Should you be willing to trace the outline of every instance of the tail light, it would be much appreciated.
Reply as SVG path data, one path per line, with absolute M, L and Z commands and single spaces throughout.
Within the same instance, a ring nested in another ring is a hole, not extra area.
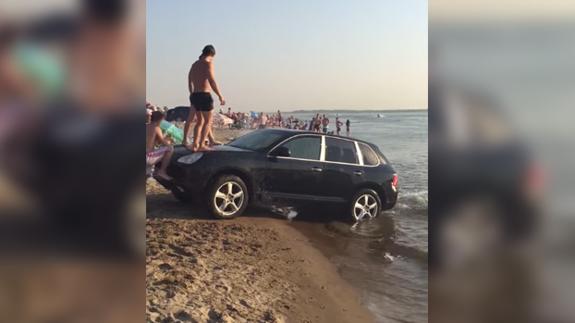
M 392 180 L 391 184 L 392 188 L 396 191 L 397 190 L 398 180 L 398 175 L 396 174 L 394 174 Z

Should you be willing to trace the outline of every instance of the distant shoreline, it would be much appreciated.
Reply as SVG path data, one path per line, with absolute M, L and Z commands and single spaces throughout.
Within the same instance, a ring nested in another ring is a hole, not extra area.
M 342 113 L 347 112 L 345 113 L 354 112 L 373 112 L 378 113 L 401 112 L 417 112 L 428 111 L 428 108 L 415 108 L 411 109 L 391 109 L 375 110 L 365 109 L 361 110 L 331 109 L 310 109 L 312 110 L 301 109 L 290 111 L 286 111 L 282 113 L 308 113 L 312 112 L 314 113 L 331 112 Z

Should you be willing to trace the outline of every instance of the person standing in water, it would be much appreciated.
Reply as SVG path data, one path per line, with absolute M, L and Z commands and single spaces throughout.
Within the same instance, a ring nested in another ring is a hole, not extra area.
M 349 136 L 350 134 L 350 124 L 351 124 L 349 119 L 347 119 L 346 122 L 346 136 Z
M 329 120 L 326 116 L 325 113 L 322 118 L 322 129 L 323 133 L 328 133 L 329 125 L 330 121 Z
M 319 114 L 316 114 L 315 120 L 314 123 L 314 131 L 319 133 L 321 130 L 321 126 L 322 122 L 321 118 Z
M 215 49 L 212 45 L 208 45 L 203 48 L 200 58 L 191 66 L 188 76 L 188 86 L 190 94 L 191 113 L 190 113 L 184 129 L 184 140 L 183 144 L 193 151 L 200 151 L 209 149 L 206 144 L 206 140 L 211 133 L 212 121 L 213 100 L 210 92 L 212 91 L 218 96 L 221 106 L 225 105 L 225 100 L 219 89 L 214 76 L 214 66 L 213 61 L 215 54 Z M 194 118 L 194 114 L 196 118 L 196 125 L 194 131 L 193 145 L 190 148 L 187 142 L 189 129 Z
M 336 131 L 337 135 L 340 135 L 341 131 L 341 127 L 343 124 L 339 119 L 339 117 L 336 117 Z

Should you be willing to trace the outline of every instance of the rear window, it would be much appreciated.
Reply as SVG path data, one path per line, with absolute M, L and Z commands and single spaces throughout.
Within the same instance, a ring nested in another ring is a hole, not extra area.
M 326 137 L 326 153 L 325 160 L 327 161 L 347 163 L 354 164 L 358 163 L 356 150 L 354 142 L 330 137 Z
M 290 157 L 295 158 L 314 160 L 320 160 L 321 144 L 321 138 L 318 136 L 314 136 L 312 137 L 299 137 L 289 141 L 281 146 L 283 146 L 288 148 L 290 152 Z
M 376 154 L 372 148 L 365 144 L 361 143 L 359 143 L 360 150 L 362 154 L 363 158 L 364 165 L 369 165 L 371 166 L 376 165 L 379 163 L 379 159 L 377 154 Z

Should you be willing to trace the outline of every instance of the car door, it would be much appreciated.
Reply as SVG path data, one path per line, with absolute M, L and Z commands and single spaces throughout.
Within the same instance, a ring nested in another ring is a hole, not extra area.
M 321 136 L 317 135 L 300 135 L 292 138 L 281 144 L 270 152 L 267 165 L 266 187 L 269 195 L 273 198 L 293 200 L 315 200 L 320 191 L 319 181 L 321 173 L 323 170 L 323 165 L 320 161 L 321 149 Z M 280 147 L 288 148 L 289 156 L 274 156 L 274 151 Z
M 346 201 L 353 195 L 355 187 L 359 184 L 364 181 L 365 175 L 364 167 L 360 166 L 355 141 L 326 136 L 325 139 L 325 165 L 320 180 L 320 184 L 323 188 L 322 192 L 326 200 L 341 201 Z

